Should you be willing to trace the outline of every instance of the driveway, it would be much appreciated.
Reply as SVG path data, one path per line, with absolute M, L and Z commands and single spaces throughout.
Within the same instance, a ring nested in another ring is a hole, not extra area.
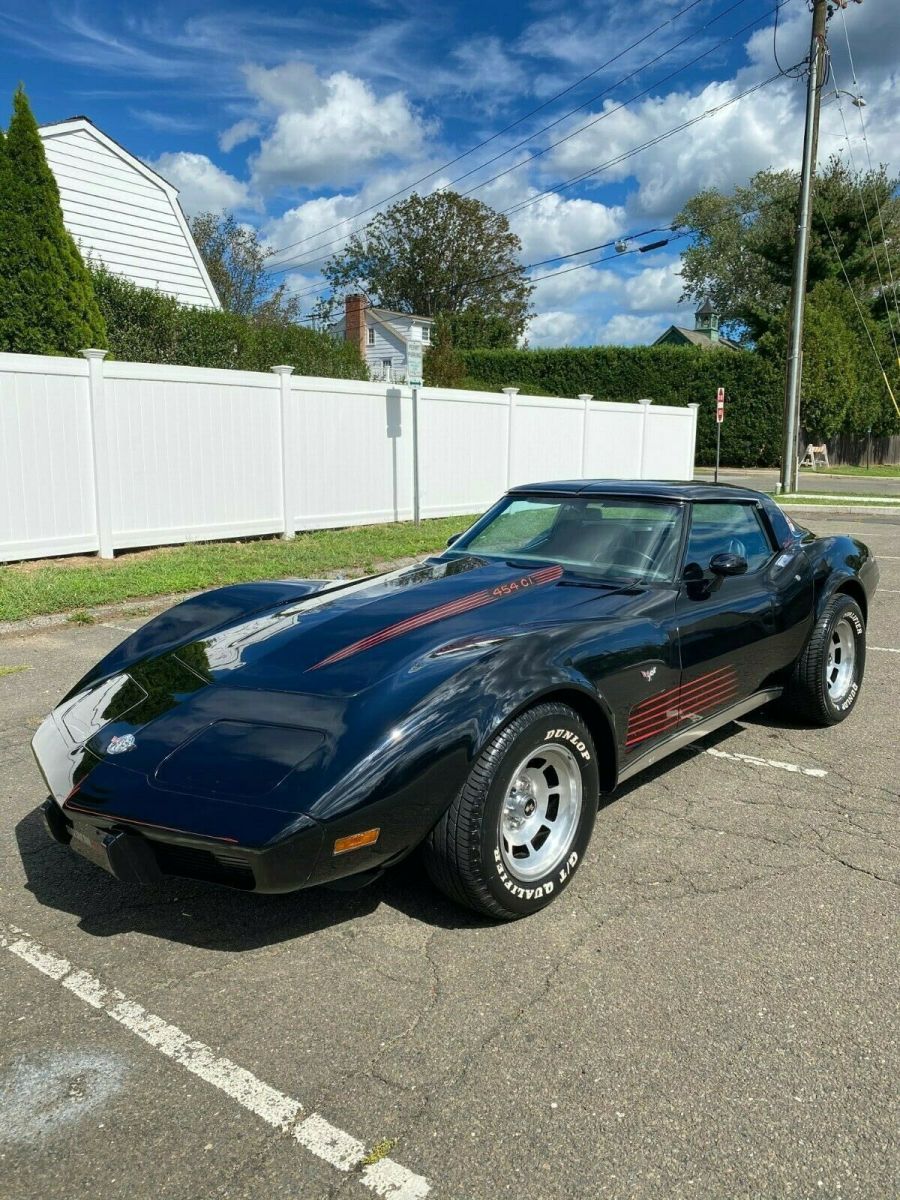
M 0 639 L 0 664 L 27 669 L 0 677 L 0 792 L 2 799 L 0 1145 L 3 1194 L 21 1200 L 117 1200 L 128 1194 L 179 1200 L 206 1198 L 454 1197 L 458 1200 L 701 1197 L 895 1197 L 900 1176 L 897 1021 L 900 974 L 897 717 L 900 701 L 900 517 L 817 518 L 817 530 L 852 528 L 881 555 L 882 589 L 871 614 L 866 684 L 853 718 L 833 730 L 810 730 L 754 715 L 632 781 L 600 812 L 591 849 L 573 889 L 537 916 L 511 925 L 490 925 L 442 900 L 410 862 L 364 890 L 264 898 L 175 881 L 148 890 L 122 885 L 47 838 L 35 810 L 45 794 L 27 744 L 40 719 L 84 669 L 139 621 L 50 628 Z

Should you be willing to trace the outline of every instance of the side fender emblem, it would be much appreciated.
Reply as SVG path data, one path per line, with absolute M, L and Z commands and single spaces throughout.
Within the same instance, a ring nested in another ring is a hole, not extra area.
M 657 667 L 655 666 L 645 670 L 641 670 L 641 673 L 644 679 L 649 682 L 653 679 L 657 671 Z

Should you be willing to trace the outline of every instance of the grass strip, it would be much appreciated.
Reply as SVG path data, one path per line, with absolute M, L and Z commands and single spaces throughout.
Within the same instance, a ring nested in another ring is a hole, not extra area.
M 883 497 L 873 496 L 860 497 L 856 496 L 823 496 L 807 494 L 772 494 L 774 499 L 781 505 L 816 506 L 823 506 L 841 508 L 872 506 L 900 506 L 900 497 L 890 496 Z
M 879 478 L 900 478 L 900 466 L 886 465 L 876 465 L 871 467 L 851 466 L 831 466 L 818 468 L 814 471 L 810 468 L 801 468 L 801 475 L 808 477 L 849 476 Z
M 468 527 L 474 517 L 452 517 L 423 521 L 418 528 L 410 522 L 307 532 L 288 540 L 274 538 L 240 542 L 198 543 L 123 554 L 111 561 L 92 557 L 13 564 L 0 568 L 0 620 L 17 620 L 39 615 L 73 611 L 80 615 L 87 608 L 138 598 L 186 592 L 238 582 L 291 576 L 313 578 L 336 571 L 370 572 L 379 564 L 443 550 L 447 537 Z

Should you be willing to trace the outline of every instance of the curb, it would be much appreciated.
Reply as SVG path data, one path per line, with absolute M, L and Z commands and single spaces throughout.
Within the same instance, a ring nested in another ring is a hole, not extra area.
M 13 635 L 20 635 L 71 624 L 68 619 L 73 611 L 86 612 L 101 625 L 104 618 L 126 615 L 135 610 L 147 610 L 148 617 L 156 615 L 173 605 L 214 588 L 210 588 L 185 592 L 161 594 L 120 601 L 112 604 L 89 607 L 48 614 L 40 614 L 15 620 L 0 620 L 0 639 Z M 400 559 L 373 563 L 373 570 L 367 574 L 375 575 L 388 571 L 414 565 L 420 561 L 420 557 L 405 557 Z M 345 570 L 325 571 L 316 578 L 332 580 L 360 578 L 367 573 L 352 568 Z
M 180 593 L 173 593 L 133 599 L 112 604 L 48 614 L 41 614 L 15 620 L 0 621 L 0 638 L 11 635 L 35 632 L 73 623 L 67 620 L 73 611 L 83 611 L 96 618 L 98 624 L 106 617 L 124 616 L 135 610 L 151 610 L 149 615 L 155 615 L 174 604 L 200 594 L 196 591 Z

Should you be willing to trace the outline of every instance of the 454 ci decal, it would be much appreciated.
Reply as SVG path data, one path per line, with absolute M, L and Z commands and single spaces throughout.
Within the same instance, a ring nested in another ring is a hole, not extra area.
M 564 570 L 559 566 L 550 566 L 496 587 L 482 589 L 468 595 L 424 611 L 361 639 L 333 653 L 307 669 L 316 670 L 340 661 L 429 624 L 465 613 L 526 590 L 554 582 L 562 576 Z

